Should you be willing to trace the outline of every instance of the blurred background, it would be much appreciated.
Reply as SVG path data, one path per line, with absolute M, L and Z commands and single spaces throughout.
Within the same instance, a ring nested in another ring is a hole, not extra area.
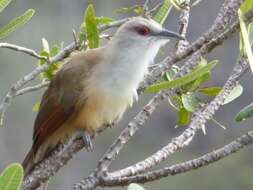
M 46 0 L 19 0 L 11 3 L 0 16 L 0 24 L 3 25 L 29 8 L 36 9 L 36 14 L 29 23 L 4 40 L 8 42 L 41 51 L 41 38 L 45 37 L 51 45 L 63 43 L 66 45 L 73 41 L 72 34 L 72 29 L 78 30 L 83 18 L 83 13 L 87 6 L 88 0 L 60 0 L 56 1 Z M 238 153 L 209 166 L 183 174 L 169 177 L 144 185 L 147 190 L 156 189 L 163 190 L 167 189 L 190 190 L 196 189 L 249 190 L 253 190 L 253 165 L 253 146 L 242 150 Z M 207 136 L 200 131 L 191 145 L 173 155 L 159 167 L 191 159 L 211 151 L 228 143 L 252 128 L 252 119 L 239 123 L 235 123 L 233 118 L 240 109 L 252 101 L 252 75 L 248 74 L 242 80 L 244 94 L 232 103 L 224 106 L 214 117 L 228 128 L 225 130 L 209 122 L 207 128 Z M 13 103 L 7 112 L 4 125 L 0 130 L 0 171 L 9 164 L 13 162 L 21 162 L 32 144 L 32 131 L 33 123 L 36 113 L 32 112 L 33 105 L 40 100 L 43 90 L 24 95 L 14 99 Z M 175 128 L 176 114 L 165 103 L 158 108 L 145 125 L 132 139 L 125 147 L 112 166 L 111 170 L 120 169 L 143 159 L 168 143 L 174 137 L 180 134 L 185 128 Z M 49 188 L 53 190 L 70 189 L 73 184 L 89 174 L 96 166 L 97 162 L 107 148 L 131 119 L 152 96 L 144 95 L 127 113 L 124 118 L 115 128 L 107 130 L 94 140 L 95 151 L 88 154 L 85 150 L 81 151 L 51 180 Z M 4 97 L 11 84 L 34 69 L 37 64 L 36 60 L 24 54 L 0 48 L 0 99 Z M 214 70 L 211 81 L 212 85 L 223 85 L 234 65 L 238 54 L 239 41 L 238 35 L 234 35 L 221 46 L 216 48 L 212 53 L 207 56 L 208 60 L 219 59 L 220 63 Z M 192 9 L 187 37 L 189 41 L 193 41 L 210 27 L 223 1 L 211 1 L 203 0 L 200 4 Z M 131 0 L 93 0 L 97 16 L 104 16 L 119 19 L 129 15 L 123 14 L 118 14 L 114 11 L 121 7 L 125 7 L 143 3 L 143 1 Z M 178 31 L 178 12 L 174 9 L 164 25 L 171 30 Z M 34 84 L 39 81 L 35 81 L 29 85 Z M 123 187 L 114 189 L 127 189 Z

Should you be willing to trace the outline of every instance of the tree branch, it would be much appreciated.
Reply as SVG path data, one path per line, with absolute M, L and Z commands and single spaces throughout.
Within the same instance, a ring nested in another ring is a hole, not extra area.
M 100 185 L 105 187 L 114 186 L 120 186 L 127 185 L 131 183 L 145 183 L 160 179 L 164 177 L 180 174 L 201 168 L 202 167 L 207 166 L 222 159 L 227 157 L 234 153 L 235 153 L 249 145 L 253 144 L 253 131 L 249 131 L 248 133 L 243 135 L 235 140 L 226 145 L 221 148 L 215 150 L 202 156 L 192 160 L 177 164 L 157 170 L 134 176 L 126 177 L 109 177 L 105 178 L 103 183 Z
M 40 84 L 28 87 L 26 87 L 17 91 L 14 96 L 14 97 L 22 95 L 26 93 L 30 93 L 31 92 L 36 91 L 49 85 L 50 82 L 48 81 L 44 82 L 43 82 Z
M 0 43 L 0 48 L 5 48 L 20 52 L 27 54 L 37 59 L 43 60 L 47 61 L 48 59 L 47 57 L 39 55 L 37 52 L 31 49 L 30 49 L 20 46 L 8 43 Z

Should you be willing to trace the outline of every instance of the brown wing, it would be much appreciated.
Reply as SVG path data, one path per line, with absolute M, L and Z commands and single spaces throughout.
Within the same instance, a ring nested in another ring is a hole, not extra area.
M 61 103 L 57 97 L 53 93 L 49 88 L 44 95 L 41 103 L 41 107 L 35 121 L 34 127 L 33 142 L 33 148 L 35 155 L 40 145 L 49 137 L 70 117 L 73 110 L 74 109 L 75 99 L 72 99 L 72 103 L 66 106 Z
M 81 92 L 83 96 L 84 82 L 83 82 L 87 77 L 90 72 L 91 68 L 95 65 L 100 62 L 100 57 L 97 57 L 96 51 L 99 51 L 103 49 L 98 49 L 94 50 L 90 50 L 89 53 L 80 53 L 73 56 L 56 74 L 42 98 L 40 109 L 35 121 L 34 127 L 33 142 L 33 150 L 35 154 L 40 146 L 44 143 L 46 139 L 52 135 L 55 131 L 61 127 L 63 123 L 67 121 L 71 116 L 75 109 L 75 105 L 77 101 L 81 94 Z

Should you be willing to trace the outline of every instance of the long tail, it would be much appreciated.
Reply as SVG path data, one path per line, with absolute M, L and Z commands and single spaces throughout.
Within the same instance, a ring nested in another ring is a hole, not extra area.
M 30 150 L 23 161 L 22 164 L 24 171 L 24 176 L 26 177 L 31 171 L 35 166 L 35 165 L 43 159 L 47 153 L 47 151 L 37 151 L 36 155 L 33 150 L 34 149 L 30 149 Z M 36 188 L 30 190 L 46 190 L 47 188 L 47 186 L 48 182 L 41 184 L 40 187 L 36 187 Z
M 22 163 L 23 169 L 24 167 L 24 176 L 28 176 L 27 175 L 33 168 L 35 164 L 34 161 L 34 154 L 33 149 L 31 149 L 26 156 Z

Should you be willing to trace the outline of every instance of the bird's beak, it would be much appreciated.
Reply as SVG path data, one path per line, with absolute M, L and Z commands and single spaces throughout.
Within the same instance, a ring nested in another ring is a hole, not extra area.
M 184 37 L 177 33 L 172 31 L 166 30 L 168 29 L 163 29 L 162 31 L 157 34 L 157 36 L 165 38 L 174 38 L 180 40 L 185 40 L 185 37 Z

